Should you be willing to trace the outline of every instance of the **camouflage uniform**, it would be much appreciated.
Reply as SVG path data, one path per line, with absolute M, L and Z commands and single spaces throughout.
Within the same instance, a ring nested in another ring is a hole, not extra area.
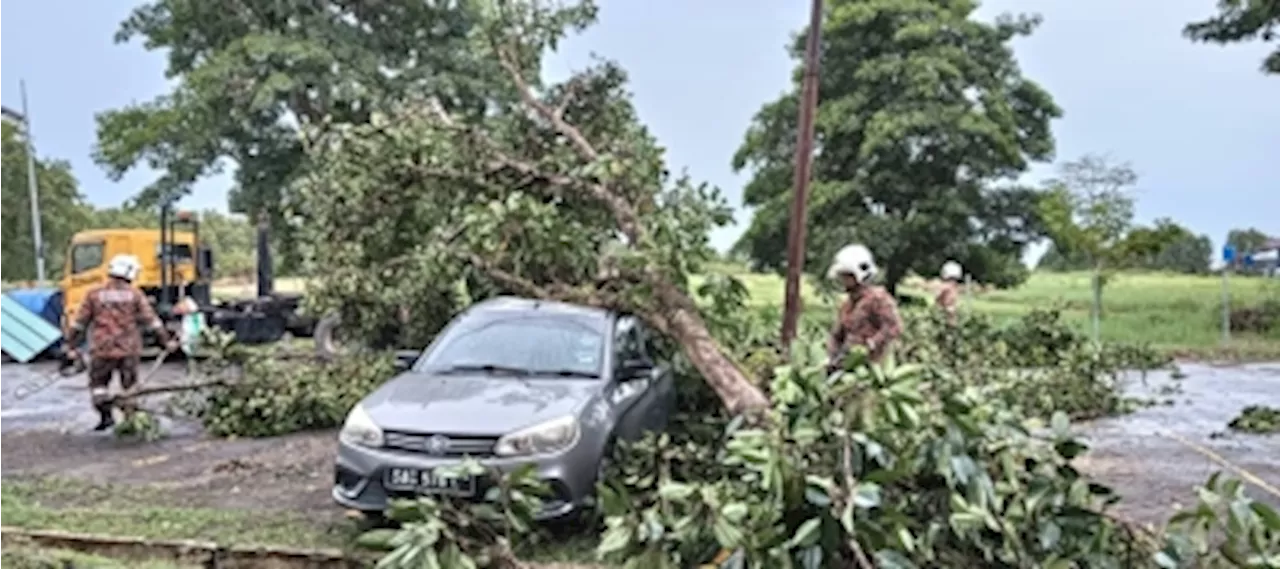
M 137 380 L 139 363 L 143 345 L 139 323 L 156 331 L 162 342 L 168 343 L 169 335 L 145 295 L 126 281 L 113 279 L 107 283 L 89 291 L 77 312 L 77 316 L 66 342 L 70 346 L 77 345 L 82 334 L 87 331 L 90 347 L 89 386 L 93 405 L 102 415 L 101 429 L 112 422 L 110 408 L 105 405 L 109 397 L 109 386 L 113 373 L 119 373 L 121 387 L 127 390 L 133 387 Z
M 867 348 L 872 361 L 879 362 L 888 353 L 891 342 L 901 335 L 902 325 L 897 309 L 896 301 L 887 290 L 880 286 L 868 285 L 851 292 L 840 308 L 828 344 L 828 354 L 836 366 L 840 363 L 835 360 L 853 346 L 860 345 Z
M 952 282 L 944 282 L 942 288 L 936 298 L 936 304 L 945 314 L 948 322 L 953 323 L 955 322 L 957 308 L 959 297 L 959 289 L 957 284 Z

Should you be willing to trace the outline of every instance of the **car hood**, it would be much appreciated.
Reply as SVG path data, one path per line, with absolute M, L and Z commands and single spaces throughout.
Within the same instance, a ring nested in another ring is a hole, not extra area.
M 395 377 L 361 402 L 378 427 L 391 431 L 469 435 L 502 435 L 540 422 L 576 412 L 600 389 L 601 381 L 596 380 L 452 374 L 438 375 L 410 372 Z

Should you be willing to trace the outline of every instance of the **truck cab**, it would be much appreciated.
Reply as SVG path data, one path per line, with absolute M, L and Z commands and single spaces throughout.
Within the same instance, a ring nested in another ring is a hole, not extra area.
M 200 306 L 210 305 L 212 255 L 199 246 L 197 231 L 171 231 L 171 237 L 162 236 L 160 229 L 113 229 L 84 230 L 73 236 L 66 255 L 66 265 L 60 287 L 64 295 L 63 322 L 70 323 L 88 292 L 108 280 L 106 268 L 111 257 L 123 254 L 136 256 L 142 267 L 134 284 L 151 298 L 161 316 L 166 318 L 175 302 L 184 294 L 192 296 Z

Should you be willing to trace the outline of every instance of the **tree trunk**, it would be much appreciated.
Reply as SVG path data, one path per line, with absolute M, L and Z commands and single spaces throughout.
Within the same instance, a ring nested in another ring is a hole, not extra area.
M 731 413 L 752 413 L 766 409 L 770 403 L 763 392 L 712 336 L 692 300 L 682 292 L 672 287 L 662 287 L 663 305 L 669 309 L 659 317 L 667 331 L 680 345 L 686 356 Z

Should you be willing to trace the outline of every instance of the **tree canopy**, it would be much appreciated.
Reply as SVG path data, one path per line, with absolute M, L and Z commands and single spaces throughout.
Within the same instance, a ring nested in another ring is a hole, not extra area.
M 1205 20 L 1188 24 L 1184 29 L 1184 34 L 1194 41 L 1226 44 L 1257 40 L 1267 43 L 1273 42 L 1280 38 L 1280 32 L 1276 32 L 1280 24 L 1280 3 L 1273 0 L 1218 0 L 1218 14 Z M 1280 44 L 1264 58 L 1261 69 L 1265 74 L 1280 74 Z
M 190 192 L 194 183 L 232 163 L 236 167 L 235 186 L 229 191 L 230 210 L 255 215 L 265 211 L 276 220 L 278 244 L 288 246 L 299 219 L 285 225 L 289 185 L 304 169 L 306 156 L 299 126 L 326 123 L 363 124 L 380 104 L 401 99 L 404 93 L 433 93 L 447 104 L 461 103 L 472 89 L 467 71 L 491 65 L 467 55 L 468 12 L 445 2 L 397 2 L 355 3 L 343 1 L 247 0 L 228 5 L 190 0 L 154 0 L 135 9 L 116 34 L 118 43 L 140 38 L 148 50 L 167 50 L 167 76 L 176 82 L 173 91 L 154 100 L 102 113 L 98 118 L 98 142 L 94 157 L 116 180 L 140 163 L 164 173 L 137 195 L 138 203 L 145 205 Z
M 817 148 L 814 159 L 807 267 L 818 272 L 838 247 L 857 241 L 867 243 L 886 270 L 886 284 L 893 288 L 909 270 L 933 275 L 948 257 L 962 262 L 979 280 L 1014 285 L 1026 276 L 1019 259 L 1026 245 L 1043 234 L 1036 212 L 1038 190 L 1007 184 L 1027 169 L 1030 162 L 1050 159 L 1055 147 L 1049 123 L 1062 114 L 1049 94 L 1019 71 L 1009 42 L 1033 32 L 1037 18 L 1004 16 L 992 24 L 973 19 L 976 3 L 968 0 L 926 2 L 911 0 L 836 0 L 830 3 L 822 31 L 822 68 L 815 125 Z M 793 90 L 759 110 L 732 162 L 736 170 L 749 169 L 754 174 L 744 191 L 745 204 L 757 209 L 739 245 L 762 268 L 780 269 L 784 266 L 801 70 L 797 70 Z M 792 46 L 793 57 L 801 59 L 806 34 L 801 33 Z
M 16 125 L 4 120 L 3 127 L 3 221 L 3 278 L 8 281 L 34 280 L 36 276 L 28 172 L 27 149 L 23 134 Z M 39 190 L 41 229 L 44 246 L 47 278 L 55 278 L 61 275 L 66 246 L 72 235 L 88 223 L 91 209 L 86 203 L 68 163 L 60 160 L 42 160 L 38 156 L 35 163 Z

